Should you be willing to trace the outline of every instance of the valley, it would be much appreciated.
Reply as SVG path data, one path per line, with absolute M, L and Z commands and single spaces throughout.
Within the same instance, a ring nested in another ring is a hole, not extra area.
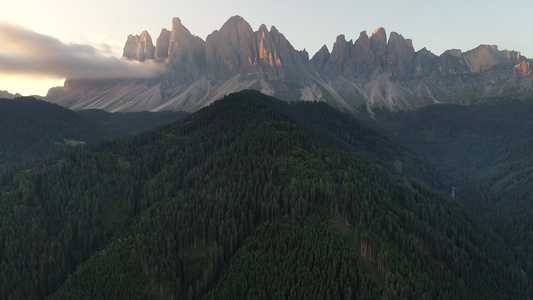
M 126 36 L 121 59 L 101 54 L 111 52 L 110 40 L 101 42 L 102 52 L 95 46 L 67 43 L 22 27 L 0 24 L 9 47 L 0 51 L 0 65 L 25 74 L 30 64 L 39 75 L 65 79 L 63 86 L 51 88 L 45 97 L 25 97 L 0 90 L 0 299 L 498 299 L 533 299 L 533 282 L 533 60 L 514 50 L 500 50 L 497 45 L 482 44 L 470 50 L 449 49 L 438 55 L 424 48 L 415 51 L 412 40 L 380 27 L 370 34 L 363 30 L 355 40 L 340 33 L 330 49 L 325 45 L 313 55 L 295 48 L 276 26 L 254 28 L 238 14 L 202 39 L 190 31 L 177 17 L 153 39 L 147 30 Z
M 530 193 L 522 188 L 531 180 L 520 166 L 527 166 L 527 155 L 511 155 L 527 148 L 530 101 L 506 100 L 508 111 L 502 111 L 501 102 L 474 106 L 440 105 L 406 113 L 376 112 L 374 116 L 339 112 L 323 102 L 284 102 L 252 89 L 229 95 L 180 120 L 128 137 L 78 145 L 29 164 L 9 165 L 2 168 L 0 265 L 1 297 L 37 299 L 47 297 L 62 299 L 80 296 L 91 298 L 178 298 L 182 299 L 257 298 L 344 298 L 529 299 L 531 287 L 529 247 Z M 522 178 L 513 185 L 494 184 L 488 173 Z M 494 202 L 502 185 L 508 196 Z M 452 185 L 457 187 L 455 199 L 450 194 Z M 504 137 L 507 144 L 496 142 Z M 480 151 L 490 146 L 494 151 Z M 519 210 L 523 217 L 514 218 Z M 502 210 L 506 205 L 515 209 Z

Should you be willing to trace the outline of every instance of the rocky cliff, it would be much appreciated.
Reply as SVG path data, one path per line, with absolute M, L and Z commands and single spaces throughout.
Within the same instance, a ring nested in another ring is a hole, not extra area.
M 126 43 L 124 49 L 123 56 L 128 59 L 141 61 L 142 62 L 148 59 L 154 59 L 155 49 L 151 37 L 147 31 L 143 31 L 140 36 L 138 35 L 128 35 Z
M 466 52 L 456 49 L 448 50 L 438 56 L 424 48 L 418 51 L 414 50 L 412 41 L 395 32 L 391 32 L 387 39 L 386 29 L 378 28 L 369 37 L 364 30 L 354 42 L 343 35 L 338 36 L 331 51 L 324 45 L 310 60 L 307 51 L 297 51 L 274 25 L 269 29 L 262 24 L 256 32 L 241 16 L 233 16 L 220 29 L 212 32 L 205 41 L 191 33 L 178 18 L 172 19 L 172 30 L 162 29 L 154 47 L 150 35 L 145 31 L 138 35 L 129 35 L 124 48 L 124 57 L 130 60 L 142 62 L 150 60 L 166 65 L 166 71 L 154 78 L 102 80 L 66 80 L 65 86 L 51 89 L 46 99 L 74 109 L 101 108 L 112 111 L 151 110 L 175 109 L 192 111 L 210 103 L 229 93 L 248 88 L 256 89 L 289 101 L 303 100 L 326 101 L 340 110 L 357 111 L 379 107 L 390 109 L 410 109 L 435 103 L 469 103 L 494 97 L 505 96 L 520 98 L 533 97 L 532 61 L 522 56 L 517 51 L 499 50 L 495 45 L 482 45 Z

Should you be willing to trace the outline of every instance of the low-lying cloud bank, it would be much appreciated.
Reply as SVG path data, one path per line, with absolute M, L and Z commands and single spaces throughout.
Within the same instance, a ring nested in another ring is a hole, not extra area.
M 139 63 L 102 55 L 92 46 L 80 44 L 66 44 L 53 37 L 37 33 L 17 25 L 12 24 L 0 23 L 0 74 L 4 75 L 57 77 L 58 78 L 81 79 L 141 78 L 154 77 L 164 70 L 164 66 L 151 62 Z

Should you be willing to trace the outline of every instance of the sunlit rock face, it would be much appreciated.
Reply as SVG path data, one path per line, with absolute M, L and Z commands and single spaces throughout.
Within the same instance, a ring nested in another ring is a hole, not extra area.
M 245 74 L 258 72 L 260 69 L 257 65 L 257 52 L 254 42 L 254 36 L 253 29 L 242 17 L 236 16 L 229 19 L 219 30 L 212 33 L 206 38 L 206 62 L 208 73 L 206 74 L 208 78 L 218 80 L 234 76 L 241 73 Z
M 206 54 L 207 78 L 218 80 L 232 77 L 238 74 L 250 74 L 257 78 L 269 81 L 285 79 L 287 74 L 298 76 L 297 71 L 306 68 L 309 60 L 307 52 L 295 50 L 286 38 L 273 25 L 270 32 L 265 25 L 261 25 L 258 31 L 254 32 L 251 26 L 241 17 L 237 16 L 231 18 L 218 30 L 209 35 L 206 40 Z
M 140 36 L 138 35 L 129 35 L 127 39 L 126 43 L 124 47 L 123 56 L 128 59 L 133 60 L 141 61 L 142 62 L 148 59 L 154 59 L 155 49 L 151 37 L 147 31 L 143 31 Z
M 358 111 L 382 108 L 393 110 L 404 110 L 437 103 L 471 103 L 472 99 L 465 99 L 465 94 L 479 101 L 491 98 L 504 96 L 511 90 L 514 98 L 527 97 L 533 94 L 533 85 L 531 61 L 515 51 L 499 50 L 495 45 L 483 45 L 465 52 L 458 49 L 447 50 L 438 57 L 425 48 L 415 51 L 412 41 L 393 31 L 388 37 L 384 28 L 378 28 L 370 36 L 363 30 L 355 42 L 342 34 L 337 37 L 330 52 L 325 44 L 310 60 L 307 52 L 296 50 L 280 31 L 274 26 L 269 29 L 263 24 L 255 31 L 246 20 L 238 15 L 230 18 L 217 30 L 208 35 L 205 41 L 191 33 L 178 18 L 173 18 L 171 30 L 162 29 L 154 47 L 150 35 L 145 31 L 138 35 L 129 35 L 124 46 L 123 58 L 140 63 L 157 63 L 164 66 L 165 71 L 152 78 L 101 80 L 67 79 L 64 87 L 51 89 L 46 100 L 77 109 L 100 108 L 112 111 L 157 110 L 180 110 L 193 111 L 211 103 L 229 93 L 251 88 L 290 101 L 326 101 L 340 110 Z
M 376 77 L 383 72 L 386 68 L 386 56 L 387 46 L 386 33 L 385 29 L 380 27 L 381 28 L 376 29 L 370 37 L 370 47 L 374 55 L 374 59 L 372 77 Z
M 481 45 L 476 48 L 471 50 L 464 53 L 463 57 L 471 72 L 481 72 L 489 69 L 498 64 L 511 63 L 516 64 L 524 60 L 525 58 L 521 56 L 519 52 L 515 51 L 509 51 L 507 50 L 499 51 L 497 45 Z
M 523 61 L 521 62 L 515 66 L 515 74 L 519 77 L 533 76 L 532 75 L 532 70 L 533 70 L 532 66 L 532 62 L 528 61 Z

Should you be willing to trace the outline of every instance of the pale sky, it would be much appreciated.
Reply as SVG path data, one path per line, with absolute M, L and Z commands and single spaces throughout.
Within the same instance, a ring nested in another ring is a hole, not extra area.
M 0 90 L 27 95 L 45 95 L 50 87 L 62 85 L 66 76 L 96 76 L 97 72 L 115 76 L 122 74 L 147 74 L 154 71 L 154 67 L 130 65 L 121 60 L 122 50 L 128 34 L 138 34 L 147 29 L 155 42 L 162 28 L 171 29 L 172 17 L 179 17 L 184 25 L 194 34 L 205 40 L 208 34 L 220 28 L 226 20 L 235 15 L 241 15 L 256 31 L 263 22 L 269 29 L 273 24 L 286 37 L 297 50 L 307 49 L 311 58 L 324 43 L 330 50 L 338 34 L 344 34 L 347 40 L 358 38 L 361 31 L 366 31 L 370 35 L 377 27 L 384 27 L 388 35 L 392 30 L 412 40 L 416 51 L 424 47 L 437 55 L 449 49 L 471 50 L 481 44 L 495 44 L 502 50 L 506 49 L 519 51 L 528 58 L 533 58 L 533 0 L 487 0 L 483 1 L 453 0 L 442 1 L 422 0 L 382 0 L 368 1 L 350 0 L 308 1 L 294 0 L 246 1 L 242 0 L 224 1 L 196 0 L 192 1 L 166 0 L 95 0 L 89 1 L 67 0 L 0 0 Z

